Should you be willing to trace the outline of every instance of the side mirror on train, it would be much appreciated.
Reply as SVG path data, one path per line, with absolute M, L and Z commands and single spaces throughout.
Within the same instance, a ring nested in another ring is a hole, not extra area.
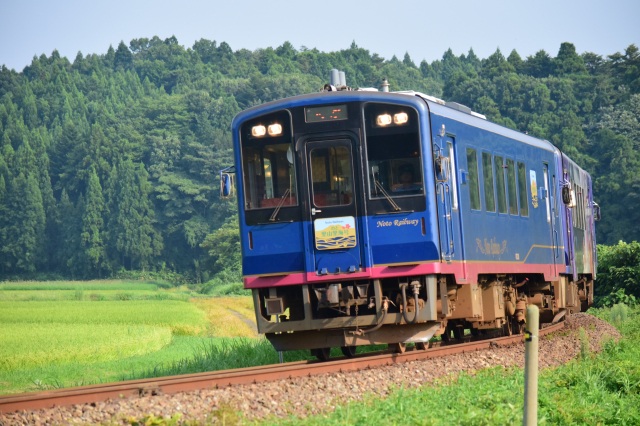
M 599 221 L 601 218 L 601 213 L 599 205 L 595 202 L 593 202 L 593 213 L 594 219 L 595 221 Z
M 220 172 L 220 194 L 221 198 L 228 198 L 234 195 L 235 190 L 234 175 L 235 173 L 230 168 L 226 168 Z

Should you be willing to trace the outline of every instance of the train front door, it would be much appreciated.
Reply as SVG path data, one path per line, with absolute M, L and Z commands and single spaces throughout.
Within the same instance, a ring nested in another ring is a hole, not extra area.
M 359 186 L 354 179 L 357 164 L 354 160 L 354 141 L 346 137 L 332 139 L 307 141 L 305 145 L 309 194 L 309 213 L 312 226 L 308 242 L 312 247 L 312 255 L 313 267 L 318 275 L 352 273 L 360 271 L 362 266 L 362 234 L 359 229 L 357 217 L 358 210 L 357 205 Z

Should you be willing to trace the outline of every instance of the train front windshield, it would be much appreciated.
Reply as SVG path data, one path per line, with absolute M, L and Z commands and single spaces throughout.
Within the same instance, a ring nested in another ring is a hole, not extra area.
M 354 102 L 337 106 L 298 107 L 269 114 L 247 121 L 241 128 L 242 162 L 245 211 L 249 212 L 246 223 L 264 223 L 266 211 L 285 207 L 277 213 L 278 219 L 297 220 L 299 214 L 285 208 L 304 205 L 302 198 L 309 196 L 308 205 L 318 207 L 352 205 L 362 193 L 375 212 L 390 206 L 388 200 L 420 197 L 424 195 L 424 186 L 418 112 L 410 107 L 388 103 L 370 102 L 366 103 Z M 318 119 L 320 109 L 330 111 L 329 119 Z M 302 150 L 304 161 L 299 165 L 300 153 L 294 149 Z M 299 191 L 300 184 L 309 190 Z M 309 111 L 315 112 L 309 120 Z M 365 161 L 360 160 L 359 155 L 363 155 Z M 413 204 L 409 209 L 417 210 Z M 367 169 L 361 170 L 360 163 Z
M 280 112 L 243 126 L 242 134 L 243 134 L 242 164 L 244 187 L 244 204 L 246 210 L 250 210 L 296 205 L 298 204 L 298 194 L 295 173 L 293 150 L 288 113 Z
M 369 180 L 369 194 L 372 199 L 382 198 L 390 195 L 392 197 L 423 194 L 423 176 L 421 164 L 421 152 L 419 136 L 417 114 L 412 110 L 405 107 L 384 104 L 372 103 L 366 105 L 365 110 L 367 141 L 366 139 Z
M 297 194 L 295 176 L 295 169 L 291 160 L 291 144 L 285 143 L 245 147 L 244 153 L 243 164 L 245 187 L 245 206 L 246 210 L 277 206 L 281 201 L 283 205 L 297 205 Z

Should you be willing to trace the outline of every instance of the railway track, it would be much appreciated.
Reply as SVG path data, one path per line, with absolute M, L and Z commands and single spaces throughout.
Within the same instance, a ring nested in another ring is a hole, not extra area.
M 334 372 L 346 372 L 374 368 L 380 366 L 395 364 L 481 350 L 496 346 L 505 346 L 524 342 L 522 335 L 510 336 L 434 347 L 423 350 L 409 350 L 403 353 L 360 354 L 352 358 L 338 358 L 327 362 L 309 361 L 296 362 L 230 370 L 120 382 L 54 390 L 41 392 L 0 396 L 0 413 L 9 413 L 24 410 L 31 410 L 96 402 L 119 398 L 132 398 L 151 395 L 170 394 L 209 388 L 215 388 L 324 374 Z M 564 327 L 564 321 L 539 330 L 540 336 L 556 331 Z

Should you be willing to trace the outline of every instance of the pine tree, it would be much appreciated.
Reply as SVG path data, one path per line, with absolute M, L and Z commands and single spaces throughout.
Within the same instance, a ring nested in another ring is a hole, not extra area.
M 26 176 L 21 172 L 13 180 L 7 191 L 6 214 L 4 232 L 4 243 L 0 250 L 9 269 L 14 272 L 34 272 L 42 258 L 45 227 L 45 216 L 42 198 L 36 177 L 32 175 Z
M 133 55 L 124 43 L 125 42 L 121 41 L 114 55 L 114 68 L 117 70 L 127 70 L 133 68 Z
M 81 262 L 78 255 L 81 251 L 80 239 L 81 227 L 81 221 L 76 207 L 70 199 L 66 190 L 63 188 L 59 203 L 59 213 L 60 238 L 56 240 L 54 246 L 59 255 L 58 258 L 60 263 L 59 267 L 63 269 L 73 277 L 82 274 Z M 81 208 L 84 202 L 78 202 Z
M 120 162 L 112 169 L 108 184 L 108 191 L 110 214 L 108 230 L 111 249 L 117 254 L 120 264 L 127 269 L 139 268 L 144 269 L 148 268 L 154 256 L 158 255 L 162 248 L 161 237 L 153 226 L 154 220 L 153 208 L 149 196 L 152 189 L 148 181 L 148 176 L 142 165 L 137 167 L 128 159 Z
M 105 201 L 102 192 L 102 188 L 95 170 L 92 168 L 90 174 L 89 180 L 86 191 L 84 209 L 82 215 L 82 231 L 80 237 L 81 245 L 83 252 L 83 256 L 86 261 L 85 275 L 96 276 L 101 277 L 101 271 L 106 267 L 106 245 L 104 239 L 105 233 L 103 215 L 105 211 Z
M 0 247 L 2 247 L 6 246 L 6 232 L 8 224 L 6 221 L 8 214 L 8 209 L 6 204 L 7 200 L 7 190 L 4 175 L 0 172 Z M 0 273 L 4 273 L 10 265 L 7 260 L 4 254 L 0 258 Z M 0 154 L 0 163 L 2 163 L 2 157 Z M 4 253 L 1 248 L 0 249 L 0 253 Z

